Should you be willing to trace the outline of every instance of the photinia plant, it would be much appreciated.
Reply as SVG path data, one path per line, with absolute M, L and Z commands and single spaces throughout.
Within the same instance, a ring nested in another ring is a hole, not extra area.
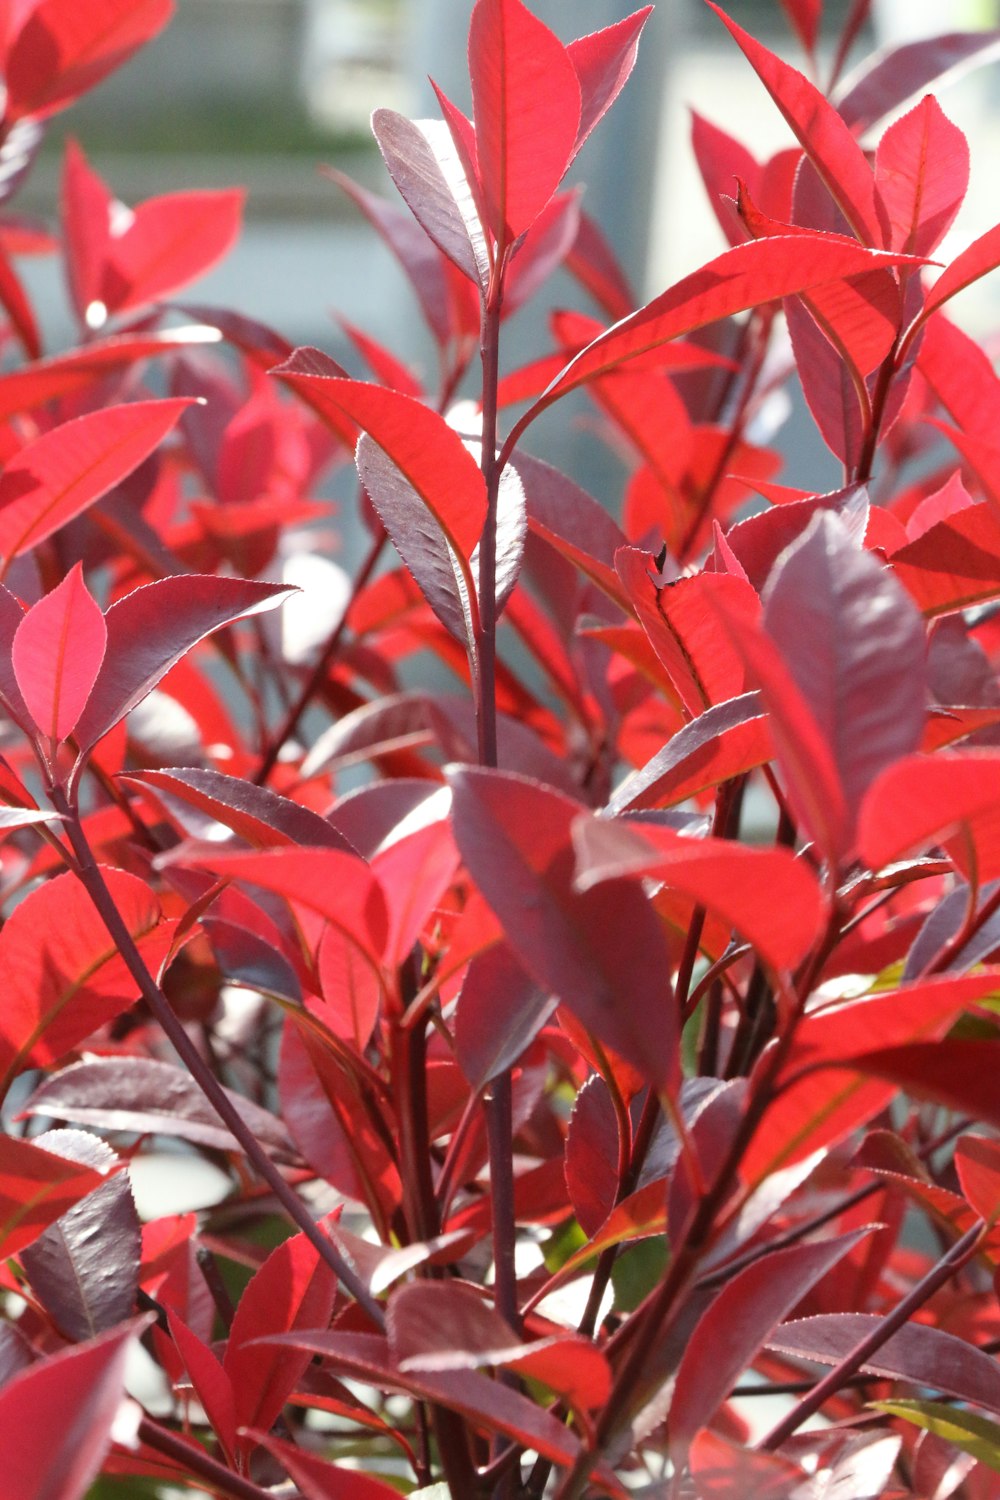
M 948 33 L 846 66 L 869 10 L 858 0 L 835 38 L 819 0 L 783 0 L 801 69 L 708 4 L 790 127 L 789 145 L 767 161 L 696 111 L 691 145 L 726 244 L 712 260 L 642 306 L 567 173 L 628 80 L 651 9 L 564 43 L 518 0 L 474 0 L 469 35 L 471 115 L 438 91 L 438 119 L 375 111 L 372 127 L 395 193 L 382 197 L 327 169 L 399 261 L 438 352 L 429 376 L 344 320 L 347 367 L 242 313 L 172 301 L 234 242 L 240 193 L 183 193 L 124 208 L 70 141 L 54 232 L 0 213 L 0 298 L 6 322 L 0 383 L 0 1247 L 0 1419 L 6 1500 L 181 1494 L 313 1500 L 539 1500 L 639 1494 L 681 1500 L 993 1497 L 1000 1468 L 1000 381 L 985 350 L 952 317 L 952 299 L 1000 265 L 1000 226 L 954 252 L 969 169 L 968 144 L 929 88 L 994 53 L 997 33 Z M 171 0 L 17 0 L 0 19 L 5 91 L 0 199 L 13 199 L 51 116 L 97 83 L 168 23 Z M 621 495 L 597 495 L 547 462 L 544 436 L 577 391 L 624 468 Z M 829 494 L 780 483 L 779 393 L 796 382 L 844 481 Z M 61 252 L 79 345 L 47 353 L 13 258 Z M 352 465 L 368 549 L 352 578 L 315 553 L 331 529 L 325 480 Z M 162 1173 L 166 1154 L 222 1183 L 209 1207 L 138 1212 L 129 1172 Z M 508 360 L 505 323 L 561 267 L 565 298 L 527 364 Z

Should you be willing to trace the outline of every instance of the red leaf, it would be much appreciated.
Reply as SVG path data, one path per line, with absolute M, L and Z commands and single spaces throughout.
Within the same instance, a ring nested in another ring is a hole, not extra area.
M 935 1389 L 1000 1413 L 1000 1373 L 996 1361 L 963 1339 L 941 1329 L 911 1321 L 890 1336 L 861 1367 L 862 1371 Z M 869 1314 L 848 1312 L 802 1318 L 783 1324 L 767 1342 L 769 1349 L 834 1366 L 847 1356 L 879 1325 L 879 1317 Z
M 616 553 L 616 567 L 630 601 L 687 714 L 694 718 L 711 706 L 741 695 L 746 687 L 744 662 L 728 638 L 718 627 L 717 607 L 748 628 L 755 626 L 761 609 L 756 593 L 745 580 L 722 574 L 702 573 L 663 584 L 649 571 L 650 557 L 635 548 L 626 548 Z
M 13 41 L 6 63 L 7 111 L 9 118 L 46 115 L 62 108 L 78 95 L 93 87 L 166 26 L 174 11 L 172 0 L 89 0 L 84 8 L 68 0 L 40 0 Z
M 75 1204 L 104 1183 L 101 1172 L 27 1141 L 0 1134 L 0 1249 L 5 1257 L 12 1256 L 37 1239 L 45 1229 Z
M 608 811 L 614 813 L 674 805 L 712 786 L 718 785 L 774 758 L 774 749 L 768 718 L 758 693 L 749 693 L 711 707 L 678 731 L 660 752 L 621 783 L 609 803 Z
M 153 452 L 191 402 L 186 399 L 168 399 L 109 407 L 68 421 L 28 442 L 5 465 L 0 481 L 0 552 L 8 560 L 33 547 L 87 509 L 133 471 Z
M 827 745 L 831 747 L 852 825 L 872 779 L 886 766 L 918 748 L 925 722 L 926 642 L 922 619 L 890 572 L 852 544 L 842 522 L 829 510 L 820 510 L 802 536 L 783 554 L 769 579 L 765 593 L 764 627 L 778 647 Z
M 700 841 L 679 834 L 667 826 L 591 818 L 580 820 L 573 832 L 578 855 L 577 884 L 586 890 L 607 880 L 643 875 L 655 876 L 720 916 L 755 947 L 767 963 L 779 969 L 790 969 L 803 957 L 818 937 L 826 907 L 819 886 L 807 865 L 783 848 L 762 849 L 716 838 Z
M 89 1342 L 48 1356 L 15 1375 L 0 1391 L 0 1441 L 4 1455 L 4 1486 L 7 1500 L 82 1500 L 97 1475 L 112 1440 L 112 1427 L 124 1395 L 125 1365 L 129 1342 L 146 1326 L 148 1319 L 135 1319 Z
M 170 1331 L 191 1382 L 195 1395 L 232 1466 L 237 1462 L 237 1424 L 235 1398 L 232 1383 L 214 1351 L 195 1334 L 173 1309 L 167 1308 Z
M 458 556 L 468 559 L 483 529 L 486 507 L 485 487 L 480 468 L 457 434 L 434 410 L 400 393 L 357 381 L 316 375 L 302 370 L 301 350 L 273 372 L 296 392 L 308 391 L 311 402 L 321 411 L 329 407 L 359 425 L 386 455 L 420 497 Z
M 797 1030 L 792 1050 L 777 1084 L 779 1089 L 741 1162 L 740 1173 L 750 1186 L 758 1184 L 770 1173 L 840 1141 L 879 1112 L 893 1098 L 894 1087 L 876 1076 L 870 1058 L 889 1055 L 865 1048 L 888 1048 L 917 1039 L 934 1038 L 929 1054 L 947 1044 L 940 1040 L 962 1010 L 996 990 L 996 974 L 984 973 L 972 976 L 948 977 L 906 986 L 892 993 L 868 996 L 807 1017 Z M 970 1100 L 960 1108 L 966 1112 L 974 1106 Z
M 779 1455 L 743 1448 L 714 1431 L 702 1428 L 691 1442 L 688 1460 L 699 1500 L 744 1500 L 751 1494 L 755 1500 L 794 1500 L 795 1491 L 808 1481 L 804 1470 Z
M 995 226 L 976 239 L 947 266 L 928 293 L 919 320 L 920 324 L 953 296 L 1000 265 L 1000 226 Z
M 462 767 L 452 770 L 453 818 L 457 843 L 470 874 L 504 926 L 505 936 L 520 963 L 544 990 L 555 994 L 597 1037 L 661 1086 L 675 1077 L 677 1066 L 674 1006 L 664 979 L 668 969 L 659 921 L 637 884 L 609 882 L 585 894 L 574 890 L 571 825 L 582 808 L 561 793 L 507 773 Z
M 198 642 L 218 628 L 279 604 L 293 590 L 285 586 L 206 575 L 178 575 L 143 586 L 113 604 L 105 615 L 109 639 L 104 663 L 85 710 L 77 724 L 76 739 L 84 756 L 103 735 L 147 696 L 167 672 Z
M 698 1429 L 709 1422 L 744 1370 L 753 1363 L 768 1335 L 806 1293 L 872 1229 L 867 1227 L 831 1240 L 769 1252 L 731 1279 L 702 1316 L 688 1340 L 677 1374 L 670 1414 L 670 1442 L 683 1450 L 689 1445 Z
M 1000 597 L 1000 517 L 990 504 L 981 503 L 966 507 L 929 526 L 927 530 L 892 554 L 891 567 L 924 614 L 930 618 L 956 613 L 970 606 Z
M 362 858 L 334 849 L 287 845 L 258 852 L 215 850 L 205 845 L 190 853 L 181 846 L 175 862 L 211 870 L 222 877 L 247 881 L 327 919 L 345 934 L 376 970 L 382 960 L 388 935 L 388 920 L 385 901 L 379 882 Z
M 625 595 L 614 568 L 615 552 L 627 543 L 623 533 L 604 507 L 567 476 L 540 460 L 518 452 L 512 461 L 523 487 L 529 528 L 577 566 L 617 603 L 625 607 Z
M 139 1135 L 167 1135 L 221 1152 L 234 1152 L 242 1150 L 186 1070 L 149 1057 L 102 1057 L 71 1065 L 48 1077 L 36 1088 L 23 1108 L 25 1115 L 64 1119 L 99 1129 L 125 1131 Z M 275 1116 L 242 1095 L 226 1089 L 231 1102 L 257 1138 L 273 1156 L 289 1161 L 295 1152 L 287 1132 Z
M 489 225 L 502 250 L 527 231 L 554 194 L 572 158 L 581 126 L 581 88 L 574 63 L 558 38 L 517 0 L 477 0 L 470 23 L 469 61 L 476 135 L 477 163 Z
M 12 643 L 12 663 L 24 700 L 39 730 L 53 745 L 71 734 L 94 685 L 105 654 L 107 632 L 103 614 L 84 583 L 82 565 L 77 563 L 53 591 L 43 597 L 20 621 Z
M 325 1005 L 323 1017 L 333 1033 L 347 1042 L 360 1054 L 364 1053 L 377 1020 L 381 1003 L 381 987 L 376 973 L 362 958 L 355 944 L 346 937 L 340 928 L 330 925 L 324 932 L 317 951 L 317 968 L 321 991 Z
M 928 95 L 914 109 L 887 129 L 878 146 L 875 168 L 877 189 L 889 219 L 891 248 L 915 255 L 930 255 L 946 234 L 963 202 L 969 178 L 969 150 L 965 136 L 943 113 L 933 96 Z
M 123 366 L 138 365 L 147 358 L 176 353 L 186 345 L 217 343 L 220 337 L 217 330 L 202 325 L 138 335 L 121 335 L 88 344 L 65 354 L 24 366 L 0 376 L 0 419 L 31 410 L 45 402 L 74 394 L 91 386 Z
M 578 1091 L 570 1118 L 566 1140 L 565 1157 L 566 1185 L 576 1218 L 588 1239 L 596 1234 L 617 1204 L 623 1146 L 617 1117 L 607 1085 L 598 1075 L 591 1075 Z
M 209 269 L 230 250 L 239 233 L 245 193 L 242 189 L 177 193 L 147 200 L 136 207 L 127 229 L 109 240 L 100 283 L 99 299 L 109 316 L 144 306 L 181 288 Z
M 31 359 L 38 359 L 41 355 L 41 338 L 31 303 L 25 290 L 7 255 L 0 245 L 0 301 L 27 356 Z
M 654 7 L 648 5 L 621 20 L 596 32 L 570 42 L 566 49 L 576 71 L 582 98 L 582 108 L 575 150 L 579 148 L 616 100 L 634 67 L 641 33 Z
M 606 315 L 613 320 L 626 316 L 635 306 L 636 299 L 626 276 L 598 225 L 585 211 L 581 211 L 576 241 L 567 258 L 567 268 L 592 296 Z
M 65 262 L 67 279 L 78 321 L 82 328 L 87 326 L 88 309 L 100 299 L 102 272 L 108 249 L 114 203 L 110 190 L 89 164 L 82 150 L 72 138 L 65 146 L 60 194 L 60 207 L 66 250 Z
M 851 131 L 815 85 L 758 42 L 732 20 L 711 0 L 707 1 L 743 51 L 858 238 L 864 243 L 878 248 L 886 241 L 876 202 L 872 170 Z
M 858 830 L 858 852 L 870 870 L 879 869 L 905 855 L 940 841 L 967 825 L 976 844 L 979 880 L 988 880 L 1000 875 L 1000 847 L 997 836 L 1000 819 L 1000 756 L 995 752 L 971 750 L 963 752 L 938 752 L 932 756 L 913 755 L 887 768 L 872 786 L 861 811 Z
M 814 52 L 818 36 L 823 7 L 822 0 L 781 0 L 782 5 L 803 46 L 810 55 Z
M 237 1426 L 270 1429 L 309 1362 L 308 1353 L 280 1346 L 261 1347 L 257 1341 L 267 1336 L 299 1329 L 325 1327 L 332 1313 L 337 1281 L 310 1241 L 300 1232 L 274 1249 L 243 1291 L 231 1327 L 222 1367 L 232 1384 Z M 245 1451 L 255 1446 L 252 1438 L 240 1440 Z
M 16 908 L 0 931 L 0 964 L 5 975 L 5 998 L 0 1024 L 0 1065 L 3 1075 L 2 1096 L 16 1072 L 29 1065 L 40 1066 L 56 1060 L 134 1002 L 138 989 L 82 885 L 72 873 L 62 874 L 35 889 Z M 123 921 L 136 941 L 155 935 L 162 918 L 157 898 L 144 882 L 126 872 L 108 869 L 103 874 Z
M 767 710 L 778 762 L 784 774 L 792 810 L 827 856 L 835 859 L 849 851 L 854 829 L 833 753 L 796 682 L 770 637 L 759 627 L 750 628 L 745 619 L 731 620 L 720 611 L 719 616 L 736 650 L 743 656 L 750 678 L 758 683 Z
M 739 183 L 745 184 L 753 199 L 759 202 L 761 170 L 756 160 L 744 145 L 692 109 L 691 142 L 709 202 L 724 234 L 732 246 L 746 240 L 746 231 L 734 212 L 733 200 Z
M 965 1041 L 948 1039 L 932 1042 L 919 1042 L 857 1055 L 852 1061 L 857 1067 L 888 1081 L 888 1085 L 943 1105 L 961 1115 L 970 1116 L 984 1124 L 1000 1127 L 1000 1102 L 993 1084 L 996 1065 L 1000 1065 L 1000 1043 L 993 1041 Z M 992 974 L 995 994 L 998 975 Z
M 1000 1149 L 994 1141 L 978 1136 L 963 1136 L 955 1146 L 954 1162 L 964 1196 L 978 1215 L 992 1226 L 1000 1213 Z
M 586 349 L 576 356 L 519 423 L 517 431 L 569 390 L 686 333 L 732 315 L 823 284 L 857 276 L 901 262 L 901 257 L 882 254 L 819 233 L 811 237 L 785 236 L 750 242 L 725 252 L 595 339 Z

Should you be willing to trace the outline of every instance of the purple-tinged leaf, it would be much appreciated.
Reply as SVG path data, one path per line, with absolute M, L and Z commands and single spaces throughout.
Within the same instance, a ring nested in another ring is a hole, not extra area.
M 411 213 L 438 249 L 476 286 L 485 285 L 489 275 L 489 257 L 472 190 L 447 126 L 442 121 L 411 121 L 392 110 L 380 108 L 372 115 L 372 129 L 392 180 Z
M 566 475 L 542 461 L 518 452 L 511 461 L 523 484 L 529 530 L 542 537 L 593 581 L 615 602 L 627 608 L 626 596 L 613 566 L 617 548 L 627 545 L 625 536 L 604 507 Z
M 101 1058 L 73 1064 L 45 1079 L 22 1107 L 26 1115 L 65 1119 L 102 1130 L 170 1136 L 218 1151 L 231 1152 L 242 1150 L 186 1071 L 172 1064 L 144 1057 Z M 274 1155 L 289 1161 L 295 1153 L 287 1132 L 273 1114 L 243 1096 L 226 1089 L 228 1097 L 258 1139 Z
M 84 1165 L 26 1140 L 4 1135 L 0 1138 L 0 1249 L 5 1257 L 16 1254 L 37 1239 L 42 1232 L 70 1208 L 103 1183 L 102 1173 L 89 1164 Z
M 765 1255 L 730 1280 L 699 1321 L 688 1342 L 677 1373 L 670 1419 L 671 1442 L 682 1451 L 689 1445 L 698 1429 L 707 1424 L 777 1324 L 838 1261 L 872 1231 L 869 1226 L 834 1239 L 778 1250 Z
M 133 1313 L 138 1285 L 141 1247 L 140 1226 L 127 1176 L 121 1173 L 106 1181 L 63 1214 L 33 1244 L 21 1250 L 22 1263 L 36 1296 L 63 1336 L 80 1343 L 125 1322 Z M 104 1172 L 118 1164 L 116 1154 L 96 1137 L 76 1130 L 54 1130 L 34 1139 L 37 1146 Z
M 585 893 L 574 890 L 571 827 L 583 809 L 563 794 L 511 774 L 457 766 L 450 771 L 456 840 L 469 872 L 501 922 L 514 955 L 540 987 L 557 996 L 589 1030 L 660 1087 L 673 1081 L 677 1064 L 673 1004 L 665 979 L 668 967 L 659 921 L 637 883 L 611 881 Z
M 919 40 L 869 55 L 839 89 L 835 101 L 838 112 L 853 131 L 862 133 L 935 83 L 939 85 L 995 58 L 1000 50 L 1000 30 L 950 33 Z
M 281 603 L 294 590 L 286 586 L 205 575 L 176 575 L 141 587 L 112 605 L 105 616 L 109 639 L 104 662 L 86 707 L 76 727 L 76 738 L 82 756 L 153 689 L 161 679 L 190 649 L 214 630 Z
M 235 1400 L 232 1384 L 217 1355 L 184 1321 L 173 1308 L 167 1308 L 169 1329 L 196 1396 L 231 1465 L 237 1466 L 237 1424 Z
M 519 964 L 507 944 L 500 942 L 473 959 L 461 988 L 455 1018 L 455 1041 L 457 1060 L 472 1090 L 477 1093 L 492 1079 L 513 1066 L 554 1012 L 558 1001 L 541 989 Z
M 576 1218 L 588 1239 L 598 1232 L 617 1203 L 623 1154 L 618 1118 L 607 1085 L 596 1073 L 587 1079 L 576 1095 L 566 1136 L 565 1163 L 566 1184 Z
M 911 1322 L 892 1334 L 860 1369 L 865 1372 L 934 1389 L 1000 1413 L 1000 1369 L 996 1361 L 963 1339 L 938 1328 Z M 830 1365 L 838 1364 L 878 1327 L 880 1320 L 875 1314 L 841 1313 L 808 1317 L 784 1323 L 766 1341 L 768 1347 L 788 1355 Z
M 304 1448 L 285 1441 L 271 1433 L 250 1430 L 248 1436 L 265 1449 L 281 1464 L 298 1487 L 305 1500 L 398 1500 L 399 1491 L 394 1487 L 359 1470 L 330 1463 Z
M 429 244 L 427 234 L 404 209 L 370 192 L 333 167 L 323 166 L 320 170 L 350 197 L 395 256 L 412 285 L 427 324 L 440 349 L 448 344 L 453 334 L 448 282 L 434 242 Z
M 25 702 L 40 732 L 53 746 L 71 734 L 87 702 L 104 659 L 107 631 L 103 614 L 84 582 L 82 565 L 77 562 L 59 585 L 31 608 L 19 624 L 11 646 L 12 665 Z
M 922 617 L 889 570 L 852 544 L 842 523 L 831 511 L 821 510 L 800 538 L 785 552 L 768 580 L 764 596 L 764 627 L 777 646 L 834 757 L 851 820 L 856 819 L 864 794 L 879 771 L 919 747 L 926 715 L 926 641 Z
M 168 808 L 174 799 L 196 810 L 200 827 L 186 830 L 194 836 L 204 836 L 205 821 L 223 824 L 253 847 L 262 849 L 292 844 L 329 847 L 351 852 L 348 842 L 325 819 L 308 807 L 282 796 L 271 789 L 213 770 L 201 768 L 177 768 L 169 770 L 151 770 L 122 774 L 122 781 L 162 794 Z

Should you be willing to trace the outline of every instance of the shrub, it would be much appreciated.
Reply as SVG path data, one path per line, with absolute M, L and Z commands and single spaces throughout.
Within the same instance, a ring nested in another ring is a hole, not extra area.
M 476 0 L 469 37 L 473 123 L 443 95 L 437 122 L 376 110 L 373 129 L 401 203 L 338 180 L 402 264 L 441 357 L 431 395 L 390 350 L 351 330 L 364 379 L 244 315 L 169 302 L 234 242 L 239 193 L 172 194 L 123 212 L 76 144 L 67 148 L 56 238 L 7 212 L 0 223 L 0 295 L 8 321 L 0 484 L 2 1023 L 0 1430 L 7 1500 L 146 1494 L 191 1486 L 222 1497 L 522 1496 L 991 1496 L 1000 1464 L 998 1317 L 1000 886 L 1000 383 L 984 350 L 948 318 L 952 297 L 1000 263 L 1000 228 L 937 264 L 968 182 L 967 142 L 926 90 L 944 70 L 985 59 L 992 38 L 964 34 L 909 45 L 841 75 L 867 6 L 856 4 L 821 92 L 817 4 L 784 4 L 808 60 L 807 78 L 713 7 L 798 141 L 767 162 L 696 114 L 693 148 L 729 248 L 642 308 L 564 174 L 632 71 L 648 10 L 565 46 L 516 0 Z M 37 0 L 8 17 L 2 193 L 14 196 L 50 115 L 90 88 L 167 23 L 170 0 Z M 297 630 L 272 614 L 330 512 L 320 481 L 354 459 L 369 550 L 341 599 L 329 564 Z M 628 472 L 620 518 L 534 453 L 536 417 L 582 392 Z M 836 493 L 806 493 L 776 482 L 775 395 L 794 379 L 845 477 Z M 225 1191 L 203 1212 L 137 1214 L 126 1169 L 169 1145 L 189 1173 L 212 1163 Z M 11 256 L 60 251 L 80 342 L 47 358 Z M 552 314 L 550 352 L 510 369 L 503 322 L 561 265 L 586 308 Z M 124 1397 L 125 1356 L 139 1342 L 160 1394 Z M 451 692 L 421 688 L 429 661 L 456 680 Z

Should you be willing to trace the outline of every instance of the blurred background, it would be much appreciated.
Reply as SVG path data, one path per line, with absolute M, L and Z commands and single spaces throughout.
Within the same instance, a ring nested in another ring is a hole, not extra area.
M 245 235 L 224 263 L 190 292 L 190 300 L 228 306 L 270 324 L 294 343 L 313 344 L 344 357 L 343 342 L 332 315 L 339 311 L 427 374 L 434 358 L 407 286 L 395 263 L 342 192 L 317 170 L 329 161 L 375 191 L 393 193 L 367 126 L 371 109 L 384 104 L 414 116 L 437 113 L 428 74 L 465 110 L 469 105 L 465 50 L 471 0 L 178 0 L 177 15 L 165 33 L 66 115 L 57 118 L 18 209 L 56 217 L 62 140 L 74 134 L 116 195 L 127 203 L 182 188 L 244 185 L 249 190 Z M 573 179 L 586 184 L 585 206 L 599 220 L 633 281 L 640 302 L 725 248 L 696 170 L 689 142 L 691 104 L 762 157 L 792 141 L 789 131 L 741 54 L 703 0 L 658 0 L 630 84 L 574 165 Z M 941 90 L 941 103 L 971 137 L 974 185 L 946 251 L 953 251 L 996 221 L 997 69 L 991 65 Z M 884 45 L 931 32 L 997 25 L 997 0 L 878 0 L 853 52 L 853 63 Z M 782 442 L 789 456 L 784 481 L 819 489 L 839 483 L 839 472 L 804 412 L 796 412 Z M 505 334 L 504 362 L 507 369 L 545 347 L 545 307 L 584 301 L 581 291 L 557 277 L 539 301 L 514 317 Z M 532 8 L 566 40 L 618 20 L 635 8 L 635 0 L 537 0 Z M 73 329 L 55 261 L 32 261 L 22 265 L 51 350 L 71 342 Z M 616 482 L 607 454 L 563 420 L 543 456 L 569 467 L 597 495 Z M 804 65 L 779 0 L 728 0 L 727 13 L 797 66 Z M 996 320 L 997 277 L 959 299 L 955 316 L 979 332 Z M 830 56 L 849 0 L 827 0 L 823 28 Z

